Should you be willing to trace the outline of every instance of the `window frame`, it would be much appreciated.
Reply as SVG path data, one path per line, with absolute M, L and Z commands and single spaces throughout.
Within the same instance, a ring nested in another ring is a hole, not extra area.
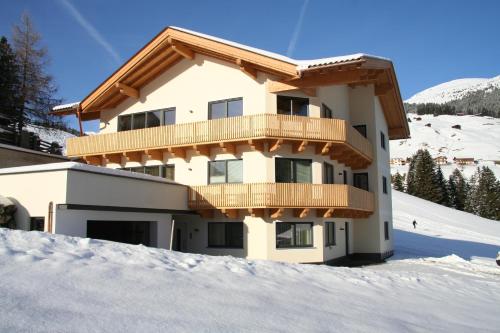
M 244 169 L 243 163 L 243 159 L 241 158 L 239 159 L 230 159 L 222 160 L 208 161 L 207 164 L 207 182 L 209 185 L 212 184 L 239 184 L 243 183 L 243 179 L 239 182 L 228 182 L 228 162 L 233 161 L 241 161 L 242 171 L 242 176 L 243 174 L 243 167 Z M 210 171 L 210 167 L 211 163 L 219 163 L 221 162 L 225 162 L 225 181 L 220 183 L 213 183 L 211 182 Z
M 322 103 L 321 112 L 321 118 L 329 119 L 333 119 L 333 110 L 326 105 L 327 104 Z M 328 116 L 327 117 L 327 112 L 330 115 Z
M 382 190 L 383 194 L 388 194 L 388 193 L 387 177 L 386 176 L 382 176 Z
M 385 240 L 390 240 L 390 236 L 389 223 L 388 221 L 384 221 L 384 236 Z
M 367 172 L 363 172 L 361 173 L 352 173 L 353 182 L 352 184 L 354 187 L 368 191 L 369 191 L 369 176 Z M 356 176 L 360 176 L 361 175 L 366 175 L 367 185 L 367 189 L 356 186 L 356 182 L 355 180 Z
M 278 249 L 284 249 L 305 248 L 314 248 L 314 223 L 312 222 L 276 222 L 275 225 L 275 248 Z M 309 225 L 311 230 L 311 244 L 309 245 L 298 245 L 282 246 L 278 246 L 278 231 L 277 233 L 278 224 L 288 224 L 290 225 L 292 230 L 291 232 L 293 241 L 291 242 L 296 244 L 296 226 L 300 224 L 302 224 Z
M 233 222 L 208 222 L 207 225 L 207 247 L 210 248 L 215 248 L 238 249 L 244 249 L 244 223 L 242 222 L 237 221 Z M 241 232 L 242 230 L 241 239 L 241 247 L 237 246 L 228 246 L 229 242 L 228 241 L 228 228 L 229 225 L 235 226 L 236 224 L 241 225 Z M 224 225 L 224 245 L 216 245 L 210 244 L 210 231 L 211 226 L 218 225 L 222 225 L 220 224 Z
M 151 165 L 144 165 L 133 167 L 118 168 L 121 170 L 130 172 L 134 172 L 142 174 L 146 174 L 145 169 L 146 171 L 146 168 L 158 167 L 159 169 L 159 175 L 154 177 L 159 177 L 164 178 L 168 180 L 170 180 L 166 178 L 166 167 L 174 169 L 174 176 L 175 178 L 175 164 L 171 163 L 167 164 Z
M 386 150 L 386 142 L 385 133 L 382 131 L 380 131 L 380 135 L 381 145 L 382 149 Z
M 242 104 L 242 111 L 240 116 L 243 116 L 244 112 L 244 110 L 243 97 L 235 97 L 237 98 L 232 98 L 213 101 L 208 102 L 208 120 L 214 120 L 228 118 L 237 117 L 239 116 L 232 116 L 230 117 L 228 116 L 229 112 L 229 102 L 241 100 Z M 211 106 L 214 104 L 218 104 L 220 103 L 224 103 L 225 107 L 224 117 L 218 118 L 213 118 L 212 115 L 212 110 Z
M 310 182 L 305 184 L 307 184 L 312 183 L 313 177 L 313 168 L 312 166 L 313 160 L 311 159 L 287 158 L 285 157 L 276 157 L 274 158 L 275 162 L 275 182 L 278 183 L 298 183 L 297 180 L 297 169 L 295 165 L 296 160 L 297 161 L 309 161 L 310 163 Z M 277 181 L 279 180 L 277 179 L 278 173 L 278 164 L 276 160 L 279 160 L 286 160 L 291 162 L 292 164 L 291 171 L 292 169 L 291 175 L 292 173 L 292 181 L 288 182 Z
M 328 222 L 324 222 L 325 228 L 325 247 L 336 246 L 336 223 L 333 221 L 326 221 Z M 329 237 L 330 233 L 329 232 L 329 228 L 333 228 L 333 240 L 330 240 Z
M 352 127 L 358 131 L 363 137 L 367 138 L 367 126 L 366 124 L 363 124 L 359 125 L 353 125 Z
M 285 95 L 277 95 L 276 104 L 276 113 L 281 115 L 300 116 L 305 117 L 309 117 L 310 113 L 310 99 L 306 97 L 289 96 Z M 293 103 L 294 100 L 298 101 L 299 100 L 306 100 L 307 102 L 307 110 L 306 115 L 294 114 Z M 279 113 L 278 110 L 278 99 L 280 98 L 288 98 L 290 103 L 290 112 L 289 114 Z
M 333 164 L 327 162 L 323 162 L 323 184 L 335 184 L 335 169 Z M 328 173 L 327 175 L 328 169 L 330 166 L 331 168 L 331 178 L 332 176 L 331 182 L 328 182 Z
M 156 109 L 152 110 L 132 113 L 128 114 L 120 115 L 118 117 L 117 132 L 121 132 L 140 129 L 151 128 L 162 126 L 174 125 L 176 122 L 176 107 L 168 107 L 166 108 Z M 160 119 L 160 124 L 157 126 L 147 126 L 149 114 L 153 113 L 155 112 L 161 112 Z M 144 127 L 140 128 L 134 128 L 134 118 L 140 115 L 144 115 Z M 123 117 L 130 117 L 130 129 L 124 130 L 120 128 L 120 120 Z M 170 124 L 165 124 L 165 112 L 174 112 L 174 123 Z

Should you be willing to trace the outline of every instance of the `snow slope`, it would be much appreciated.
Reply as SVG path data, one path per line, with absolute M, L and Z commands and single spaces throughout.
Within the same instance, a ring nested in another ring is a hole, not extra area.
M 111 332 L 249 332 L 378 332 L 464 332 L 468 331 L 497 332 L 500 325 L 500 269 L 492 259 L 500 248 L 500 223 L 458 212 L 395 191 L 394 203 L 396 258 L 385 264 L 361 268 L 351 268 L 290 264 L 181 253 L 103 241 L 32 232 L 0 230 L 0 331 L 9 332 L 86 332 L 90 331 Z M 414 217 L 419 223 L 416 230 L 409 228 Z
M 444 156 L 448 157 L 448 162 L 452 163 L 454 157 L 472 157 L 479 161 L 479 165 L 463 167 L 463 172 L 470 177 L 478 166 L 486 165 L 492 169 L 500 179 L 500 166 L 494 165 L 493 160 L 500 160 L 500 119 L 490 117 L 442 115 L 435 117 L 431 115 L 418 116 L 414 114 L 407 115 L 413 121 L 409 122 L 411 138 L 402 140 L 390 140 L 390 150 L 391 158 L 405 158 L 410 157 L 420 149 L 427 149 L 433 157 Z M 458 165 L 452 164 L 442 167 L 445 175 L 449 175 Z M 407 173 L 407 166 L 391 166 L 393 173 L 397 172 Z M 461 130 L 450 128 L 457 124 L 461 126 Z M 430 122 L 431 127 L 424 126 Z M 415 119 L 421 117 L 420 122 Z
M 50 143 L 55 141 L 62 147 L 63 147 L 65 152 L 66 139 L 73 137 L 75 136 L 70 133 L 66 132 L 62 130 L 52 128 L 48 128 L 41 126 L 31 124 L 27 124 L 24 129 L 27 131 L 35 133 L 39 136 L 40 139 L 46 141 Z
M 461 99 L 471 92 L 482 90 L 490 91 L 493 88 L 500 88 L 500 75 L 492 78 L 467 78 L 454 80 L 437 85 L 422 91 L 405 100 L 406 103 L 416 104 L 423 103 L 433 103 L 442 104 L 454 100 Z

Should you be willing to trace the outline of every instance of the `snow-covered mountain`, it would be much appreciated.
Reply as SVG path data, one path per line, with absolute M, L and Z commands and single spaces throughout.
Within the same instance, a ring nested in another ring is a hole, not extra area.
M 408 114 L 411 138 L 403 140 L 394 140 L 390 142 L 390 148 L 391 158 L 404 158 L 410 157 L 419 149 L 427 149 L 433 157 L 445 156 L 450 164 L 441 166 L 446 177 L 456 168 L 462 169 L 466 176 L 471 176 L 478 166 L 486 165 L 492 169 L 500 179 L 500 166 L 494 164 L 494 160 L 500 160 L 500 118 L 473 116 L 469 115 L 463 116 L 443 115 L 439 116 Z M 453 163 L 453 157 L 461 158 L 472 157 L 478 162 L 474 165 L 460 167 Z M 407 173 L 408 165 L 401 166 L 391 165 L 392 172 Z M 461 129 L 451 128 L 455 125 L 460 125 Z
M 476 91 L 483 90 L 487 92 L 500 87 L 500 75 L 492 78 L 467 78 L 454 80 L 437 85 L 422 91 L 405 100 L 406 103 L 414 104 L 431 103 L 441 104 L 466 97 L 469 94 Z
M 0 228 L 0 332 L 136 332 L 201 332 L 330 332 L 334 331 L 351 332 L 497 332 L 500 325 L 500 269 L 493 260 L 500 247 L 500 223 L 455 210 L 395 191 L 393 195 L 395 256 L 388 263 L 360 268 L 350 268 L 279 263 L 268 261 L 249 261 L 228 256 L 217 257 L 176 252 L 139 246 L 35 232 L 12 231 Z M 410 223 L 417 219 L 416 230 Z

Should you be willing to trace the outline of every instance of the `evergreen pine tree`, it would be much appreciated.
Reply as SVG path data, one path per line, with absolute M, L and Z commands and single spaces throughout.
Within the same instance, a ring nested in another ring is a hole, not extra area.
M 435 175 L 436 197 L 436 203 L 450 207 L 450 200 L 447 181 L 445 179 L 441 169 L 438 165 Z
M 19 69 L 17 65 L 15 55 L 11 47 L 6 38 L 2 36 L 0 39 L 0 114 L 3 114 L 7 116 L 14 117 L 16 108 L 18 104 L 19 87 L 18 74 Z
M 404 184 L 403 180 L 404 178 L 399 172 L 395 172 L 397 173 L 393 176 L 392 175 L 393 189 L 399 191 L 404 192 L 405 188 L 404 189 Z
M 482 169 L 478 170 L 478 175 L 476 184 L 476 188 L 474 192 L 475 197 L 474 201 L 476 205 L 475 210 L 479 216 L 491 219 L 500 220 L 500 189 L 494 173 L 487 167 L 483 166 Z
M 415 166 L 416 162 L 416 158 L 417 154 L 414 154 L 411 159 L 409 165 L 409 166 L 406 183 L 406 193 L 413 195 L 415 195 L 415 191 L 416 183 L 415 185 L 416 179 L 416 175 L 415 177 L 416 170 Z
M 454 208 L 461 211 L 465 210 L 465 206 L 467 198 L 468 192 L 468 185 L 465 179 L 459 169 L 455 169 L 451 175 L 450 175 L 448 184 L 449 184 L 450 207 Z
M 415 191 L 414 195 L 416 196 L 430 201 L 437 202 L 441 200 L 440 192 L 437 185 L 436 178 L 435 167 L 435 163 L 432 158 L 430 154 L 427 150 L 420 150 L 416 153 L 415 160 Z

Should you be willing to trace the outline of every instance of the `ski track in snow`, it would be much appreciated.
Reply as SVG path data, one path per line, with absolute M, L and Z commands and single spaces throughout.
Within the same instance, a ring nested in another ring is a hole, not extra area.
M 393 190 L 395 255 L 388 263 L 360 268 L 350 268 L 279 263 L 268 261 L 251 261 L 225 256 L 217 257 L 195 254 L 187 254 L 139 246 L 35 232 L 0 230 L 0 332 L 86 332 L 90 331 L 113 332 L 241 332 L 346 332 L 466 332 L 470 331 L 497 332 L 500 324 L 500 269 L 493 260 L 500 247 L 500 223 L 450 209 Z M 417 220 L 417 230 L 411 225 L 413 219 Z

